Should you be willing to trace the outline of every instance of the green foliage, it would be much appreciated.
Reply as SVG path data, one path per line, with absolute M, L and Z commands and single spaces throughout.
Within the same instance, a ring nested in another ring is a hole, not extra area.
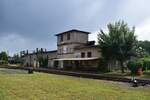
M 120 21 L 113 24 L 108 24 L 108 33 L 105 33 L 102 29 L 98 35 L 98 44 L 103 57 L 109 62 L 110 61 L 113 59 L 113 60 L 117 59 L 116 60 L 120 61 L 121 66 L 122 68 L 122 72 L 124 72 L 124 68 L 123 63 L 129 59 L 130 59 L 131 56 L 135 56 L 136 55 L 135 53 L 136 41 L 137 43 L 136 38 L 134 31 L 134 27 L 133 26 L 132 30 L 130 30 L 127 24 L 123 22 L 125 21 Z
M 100 72 L 110 72 L 110 71 L 107 66 L 107 61 L 104 59 L 100 58 L 99 60 L 98 69 Z
M 135 73 L 136 72 L 138 68 L 142 68 L 144 70 L 149 70 L 150 68 L 150 58 L 146 57 L 147 58 L 140 58 L 132 60 L 129 61 L 127 65 L 129 69 L 132 73 Z
M 12 63 L 17 64 L 19 63 L 22 64 L 23 62 L 20 57 L 19 54 L 14 54 L 13 56 L 14 62 Z
M 149 55 L 150 53 L 150 41 L 139 41 L 138 44 L 138 46 L 143 47 L 141 48 L 145 49 L 145 50 Z
M 149 56 L 149 54 L 144 47 L 143 47 L 138 44 L 137 45 L 136 50 L 136 54 L 138 58 L 147 57 Z
M 132 74 L 136 74 L 137 70 L 140 68 L 144 69 L 143 68 L 143 60 L 139 59 L 134 59 L 136 60 L 130 60 L 127 64 L 128 69 L 130 70 Z
M 129 61 L 127 64 L 128 69 L 130 70 L 132 74 L 135 74 L 136 72 L 137 66 L 136 65 L 136 61 L 132 60 L 133 61 Z
M 38 59 L 40 67 L 47 67 L 48 65 L 48 59 L 46 58 L 41 57 Z
M 43 54 L 43 49 L 41 47 L 41 50 L 38 50 L 37 48 L 37 53 L 36 54 L 38 63 L 39 61 L 39 66 L 42 67 L 48 67 L 48 57 L 44 57 Z
M 145 70 L 149 70 L 150 68 L 150 58 L 148 57 L 144 58 L 141 58 L 141 59 L 143 62 L 143 69 Z
M 8 62 L 4 60 L 0 60 L 0 64 L 3 65 L 3 64 L 7 64 Z
M 136 59 L 136 65 L 137 67 L 141 67 L 142 69 L 143 65 L 143 60 L 142 59 L 138 59 L 137 61 Z
M 6 52 L 2 51 L 0 54 L 0 60 L 1 62 L 0 63 L 3 64 L 7 64 L 8 62 L 8 56 Z

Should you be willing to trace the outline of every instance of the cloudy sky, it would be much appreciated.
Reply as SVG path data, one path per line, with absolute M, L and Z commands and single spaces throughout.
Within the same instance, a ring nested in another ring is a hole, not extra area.
M 100 29 L 106 29 L 106 25 L 110 22 L 114 22 L 120 20 L 125 20 L 131 27 L 136 25 L 136 32 L 138 39 L 143 40 L 150 40 L 150 35 L 149 37 L 150 31 L 150 0 L 0 0 L 0 51 L 4 50 L 9 52 L 10 56 L 19 51 L 28 49 L 31 50 L 38 47 L 47 48 L 48 50 L 52 50 L 56 49 L 56 38 L 54 34 L 72 29 L 78 29 L 91 32 L 93 33 L 90 36 L 90 40 L 96 40 L 97 32 Z

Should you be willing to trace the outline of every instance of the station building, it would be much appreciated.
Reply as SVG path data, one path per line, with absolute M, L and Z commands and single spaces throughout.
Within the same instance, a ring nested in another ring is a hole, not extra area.
M 24 64 L 24 66 L 41 67 L 43 66 L 39 66 L 39 59 L 37 58 L 41 57 L 47 59 L 48 59 L 48 66 L 46 66 L 51 68 L 66 69 L 76 69 L 80 68 L 91 69 L 97 68 L 99 59 L 101 56 L 99 49 L 97 45 L 95 45 L 95 41 L 89 41 L 88 39 L 90 32 L 81 31 L 79 30 L 73 29 L 68 31 L 56 34 L 55 36 L 57 37 L 57 50 L 51 51 L 41 50 L 41 51 L 39 54 L 37 49 L 36 52 L 30 53 L 25 53 L 22 55 L 22 59 Z

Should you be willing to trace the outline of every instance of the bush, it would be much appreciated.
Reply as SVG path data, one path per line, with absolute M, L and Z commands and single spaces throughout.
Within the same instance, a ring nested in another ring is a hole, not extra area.
M 143 62 L 143 69 L 145 70 L 150 69 L 150 58 L 142 58 Z
M 130 70 L 132 74 L 137 74 L 138 70 L 141 68 L 143 71 L 143 60 L 139 59 L 137 60 L 130 60 L 127 64 L 128 69 Z
M 4 60 L 0 60 L 0 65 L 7 64 L 8 64 L 8 62 Z
M 137 66 L 136 65 L 136 61 L 134 60 L 130 60 L 127 64 L 128 69 L 130 70 L 132 74 L 135 74 L 136 72 Z
M 40 57 L 39 60 L 39 66 L 42 67 L 47 68 L 48 66 L 48 59 L 46 58 Z
M 142 59 L 138 59 L 137 61 L 136 59 L 136 64 L 137 68 L 143 68 L 143 60 Z
M 101 72 L 110 72 L 110 69 L 108 69 L 107 65 L 108 67 L 107 62 L 105 59 L 101 58 L 99 59 L 98 70 Z
M 130 60 L 127 65 L 128 69 L 130 70 L 132 74 L 137 74 L 138 71 L 141 67 L 142 71 L 149 69 L 148 70 L 150 69 L 150 58 L 149 57 L 145 57 L 145 58 L 136 59 L 134 60 Z M 141 73 L 140 71 L 139 73 Z

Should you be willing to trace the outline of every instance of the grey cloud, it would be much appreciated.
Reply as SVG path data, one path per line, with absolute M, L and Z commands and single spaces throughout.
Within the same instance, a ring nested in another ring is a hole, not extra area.
M 121 12 L 122 0 L 117 0 L 113 1 L 107 0 L 0 0 L 0 39 L 2 40 L 5 36 L 9 39 L 11 39 L 7 37 L 10 35 L 14 35 L 15 33 L 16 38 L 20 38 L 16 36 L 20 36 L 25 42 L 21 42 L 17 45 L 14 44 L 17 42 L 13 42 L 12 45 L 10 41 L 11 40 L 0 41 L 3 46 L 0 48 L 6 48 L 13 51 L 14 52 L 16 47 L 20 50 L 24 49 L 25 48 L 30 48 L 30 49 L 38 47 L 46 47 L 49 49 L 56 49 L 56 37 L 53 35 L 56 34 L 56 33 L 75 28 L 87 31 L 94 32 L 98 30 L 99 28 L 103 28 L 108 22 L 113 21 L 119 20 L 124 14 L 125 13 L 119 13 Z M 9 46 L 11 47 L 3 45 L 7 42 L 8 43 L 10 42 Z M 16 41 L 22 41 L 23 40 L 16 39 Z M 21 47 L 23 43 L 24 47 Z M 131 21 L 128 23 L 132 23 Z M 137 9 L 139 8 L 134 8 Z M 53 46 L 50 45 L 52 44 Z M 14 45 L 16 46 L 11 46 Z

